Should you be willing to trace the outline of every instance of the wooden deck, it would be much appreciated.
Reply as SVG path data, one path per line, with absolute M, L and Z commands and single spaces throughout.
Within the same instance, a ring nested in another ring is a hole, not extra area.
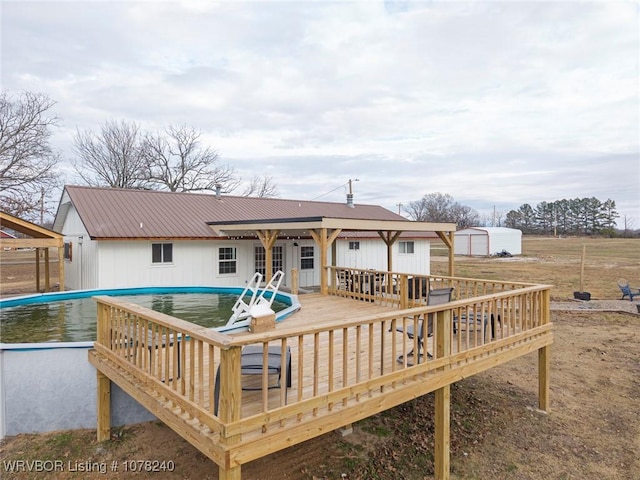
M 114 382 L 220 466 L 220 478 L 240 478 L 240 466 L 247 462 L 359 420 L 429 392 L 438 391 L 461 379 L 536 350 L 540 351 L 540 407 L 546 409 L 548 402 L 548 361 L 546 348 L 552 341 L 547 288 L 521 285 L 516 288 L 488 295 L 459 299 L 444 305 L 399 309 L 399 303 L 369 296 L 358 299 L 329 295 L 311 294 L 299 296 L 303 308 L 267 332 L 224 335 L 111 298 L 99 298 L 98 341 L 88 357 L 98 370 L 98 394 L 101 405 L 98 422 L 99 436 L 109 434 L 108 393 L 110 380 Z M 268 388 L 276 383 L 277 375 L 240 375 L 240 353 L 246 345 L 263 345 L 264 366 L 267 362 L 266 348 L 274 347 L 281 352 L 282 387 L 286 386 L 285 351 L 291 351 L 291 388 Z M 426 317 L 433 319 L 434 331 L 426 347 L 433 357 L 422 356 L 409 362 L 407 354 L 418 349 L 417 339 L 409 339 L 404 332 L 410 324 L 417 328 Z M 466 326 L 457 318 L 500 318 L 497 322 L 475 322 L 467 328 L 453 329 Z M 219 411 L 213 403 L 217 391 L 219 395 Z

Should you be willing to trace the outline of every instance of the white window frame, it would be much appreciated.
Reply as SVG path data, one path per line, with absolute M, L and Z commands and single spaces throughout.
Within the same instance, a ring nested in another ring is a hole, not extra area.
M 174 261 L 173 262 L 174 252 L 174 246 L 173 242 L 151 242 L 151 257 L 152 255 L 151 264 L 154 266 L 169 265 L 173 265 Z M 160 252 L 160 261 L 154 261 L 154 249 L 157 244 L 161 247 Z M 165 257 L 165 246 L 170 246 L 171 256 L 171 260 L 166 262 Z
M 398 250 L 399 254 L 404 255 L 411 255 L 415 254 L 415 242 L 413 241 L 399 241 L 398 244 Z
M 218 248 L 217 264 L 218 262 L 218 275 L 225 276 L 230 276 L 237 275 L 238 269 L 238 248 L 235 246 L 222 246 Z M 228 265 L 234 264 L 233 272 L 222 272 L 221 268 L 223 264 Z M 221 258 L 222 251 L 231 250 L 232 254 L 232 258 Z

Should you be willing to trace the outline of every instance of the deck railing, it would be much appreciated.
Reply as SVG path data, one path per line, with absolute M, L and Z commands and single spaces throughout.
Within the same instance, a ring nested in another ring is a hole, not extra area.
M 466 299 L 533 286 L 533 283 L 513 282 L 434 275 L 424 275 L 340 267 L 327 267 L 329 272 L 328 277 L 330 279 L 329 294 L 366 301 L 372 301 L 381 304 L 405 308 L 426 304 L 427 294 L 430 289 L 453 287 L 453 300 Z
M 341 321 L 300 326 L 281 324 L 275 329 L 262 333 L 246 333 L 230 336 L 109 297 L 98 297 L 98 338 L 94 349 L 146 387 L 151 387 L 176 408 L 217 436 L 221 451 L 210 456 L 221 465 L 230 463 L 223 451 L 239 444 L 252 444 L 252 448 L 238 449 L 232 462 L 241 464 L 309 437 L 309 431 L 329 431 L 428 392 L 434 386 L 427 381 L 450 383 L 467 375 L 464 370 L 472 360 L 500 354 L 514 345 L 530 340 L 536 349 L 536 338 L 549 332 L 549 286 L 428 276 L 423 277 L 392 273 L 333 269 L 331 294 L 396 306 L 397 310 L 371 316 L 358 316 L 357 308 L 347 311 Z M 427 279 L 430 285 L 454 286 L 456 294 L 453 302 L 429 307 L 422 302 L 422 291 L 412 299 L 402 294 L 413 279 Z M 241 375 L 241 352 L 248 345 L 262 345 L 264 373 L 254 377 L 253 390 L 243 390 L 252 379 Z M 276 380 L 269 372 L 269 346 L 280 351 L 281 389 L 270 389 Z M 291 353 L 291 387 L 287 388 L 287 353 Z M 405 333 L 411 328 L 416 332 L 423 331 L 426 341 L 422 345 L 417 335 L 410 337 Z M 340 272 L 349 272 L 354 289 L 339 281 L 347 277 Z M 286 438 L 275 440 L 284 427 L 287 431 Z M 372 275 L 377 283 L 369 284 L 366 275 Z M 407 302 L 417 307 L 401 308 Z M 272 434 L 272 442 L 265 441 Z M 219 405 L 213 400 L 219 396 Z

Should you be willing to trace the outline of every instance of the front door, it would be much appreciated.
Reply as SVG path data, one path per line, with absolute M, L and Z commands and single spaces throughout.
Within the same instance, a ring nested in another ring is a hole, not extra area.
M 263 279 L 266 284 L 272 279 L 266 277 L 265 250 L 262 245 L 256 245 L 254 248 L 254 260 L 255 270 L 263 275 Z M 272 248 L 272 273 L 274 274 L 279 270 L 285 271 L 285 284 L 286 282 L 286 275 L 284 261 L 284 250 L 283 245 L 274 245 Z

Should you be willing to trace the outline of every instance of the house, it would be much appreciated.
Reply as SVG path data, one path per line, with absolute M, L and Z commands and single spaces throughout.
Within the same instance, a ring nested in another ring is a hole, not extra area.
M 472 227 L 455 232 L 455 255 L 480 256 L 489 256 L 505 250 L 513 255 L 520 255 L 522 252 L 522 231 L 515 229 L 500 227 Z
M 320 285 L 323 259 L 312 225 L 319 219 L 338 219 L 351 222 L 396 222 L 404 226 L 402 234 L 385 236 L 379 229 L 341 229 L 328 250 L 327 264 L 385 270 L 391 263 L 396 271 L 429 274 L 430 240 L 455 231 L 455 225 L 412 222 L 380 206 L 358 204 L 234 196 L 72 186 L 66 186 L 61 197 L 53 228 L 65 238 L 66 289 L 82 289 L 169 285 L 204 285 L 227 286 L 245 285 L 257 270 L 265 275 L 281 269 L 287 274 L 293 269 L 298 270 L 300 287 Z M 267 253 L 261 227 L 255 224 L 271 225 L 264 235 L 276 234 L 269 238 L 271 249 Z M 415 223 L 415 232 L 405 231 L 408 223 Z

